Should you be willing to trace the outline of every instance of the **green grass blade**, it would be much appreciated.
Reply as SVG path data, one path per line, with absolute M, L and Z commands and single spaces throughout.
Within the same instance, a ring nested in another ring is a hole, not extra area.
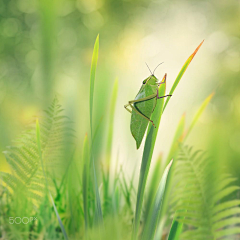
M 161 169 L 162 159 L 162 153 L 158 158 L 153 168 L 154 169 L 150 181 L 148 188 L 149 188 L 149 191 L 148 191 L 146 200 L 144 204 L 145 205 L 144 210 L 144 221 L 145 223 L 148 219 L 150 214 L 150 210 L 152 206 L 152 200 L 154 197 L 157 190 L 158 184 L 159 183 L 161 179 L 161 175 L 159 173 Z
M 180 71 L 169 93 L 171 95 L 172 95 L 181 79 L 187 68 L 191 62 L 194 57 L 201 46 L 203 44 L 204 40 L 200 43 L 200 44 L 187 60 Z M 170 99 L 171 98 L 167 98 L 164 106 L 163 111 L 164 111 Z
M 67 234 L 64 227 L 60 217 L 58 211 L 56 207 L 52 196 L 50 192 L 48 187 L 48 183 L 46 175 L 44 168 L 42 156 L 41 140 L 40 135 L 40 129 L 38 120 L 37 118 L 36 125 L 36 135 L 38 150 L 41 163 L 42 167 L 42 170 L 45 178 L 46 184 L 46 185 L 50 198 L 51 201 L 56 215 L 61 229 L 65 239 L 67 240 L 68 239 Z
M 190 126 L 186 132 L 184 134 L 185 118 L 185 114 L 183 114 L 182 118 L 181 118 L 177 127 L 169 153 L 166 161 L 165 166 L 169 163 L 171 159 L 175 159 L 177 155 L 179 148 L 179 144 L 180 142 L 184 142 L 190 133 L 201 115 L 209 103 L 212 98 L 214 94 L 215 93 L 212 93 L 204 100 L 194 117 Z
M 44 96 L 45 104 L 47 104 L 51 97 L 51 91 L 53 87 L 53 82 L 54 76 L 53 78 L 54 58 L 54 45 L 56 44 L 55 39 L 56 39 L 55 32 L 55 21 L 56 15 L 55 10 L 57 6 L 56 5 L 56 1 L 40 0 L 39 3 L 40 8 L 41 24 L 41 60 L 41 77 L 42 81 L 40 87 L 36 86 L 36 90 L 38 91 L 42 91 L 42 96 Z
M 161 219 L 160 223 L 158 224 L 154 238 L 154 240 L 158 240 L 162 239 L 162 235 L 164 234 L 164 227 L 166 219 L 165 217 L 165 219 Z
M 161 180 L 159 184 L 157 192 L 155 198 L 153 207 L 150 214 L 151 218 L 149 220 L 146 224 L 143 232 L 143 236 L 142 239 L 146 240 L 150 240 L 154 238 L 154 235 L 158 224 L 161 211 L 162 203 L 164 195 L 168 174 L 172 164 L 172 161 L 171 161 L 166 168 L 164 172 Z
M 93 127 L 93 123 L 92 119 L 93 111 L 93 103 L 94 89 L 95 79 L 97 63 L 98 59 L 99 43 L 99 35 L 98 35 L 95 42 L 94 47 L 92 58 L 91 68 L 90 79 L 90 101 L 89 99 L 90 105 L 90 123 L 91 137 L 92 139 Z
M 98 121 L 97 125 L 94 132 L 92 140 L 92 144 L 94 145 L 96 139 L 98 134 L 103 121 L 103 115 Z
M 174 219 L 172 223 L 172 224 L 168 238 L 168 240 L 179 240 L 179 237 L 182 231 L 183 224 L 181 223 L 180 223 Z
M 107 208 L 108 210 L 109 198 L 108 194 L 109 188 L 109 181 L 110 175 L 109 177 L 110 171 L 110 160 L 112 145 L 113 132 L 114 120 L 114 116 L 117 98 L 118 88 L 118 81 L 116 78 L 114 85 L 110 103 L 110 109 L 108 127 L 109 125 L 108 132 L 107 142 L 106 155 L 106 159 L 104 169 L 103 177 L 104 177 L 103 181 L 104 199 L 104 204 L 105 208 L 104 212 L 108 211 Z
M 143 202 L 143 197 L 145 188 L 150 165 L 154 147 L 160 122 L 163 108 L 164 100 L 164 98 L 157 100 L 157 104 L 151 118 L 155 124 L 155 129 L 150 123 L 149 125 L 146 138 L 142 160 L 140 173 L 138 186 L 137 199 L 135 214 L 135 216 L 133 228 L 132 239 L 137 239 L 138 231 L 139 227 L 142 208 Z M 162 96 L 165 94 L 166 86 L 166 84 L 161 84 L 159 88 L 159 95 Z M 163 81 L 167 78 L 165 74 Z
M 83 188 L 83 201 L 84 215 L 85 227 L 85 231 L 87 232 L 89 224 L 88 207 L 88 196 L 89 178 L 89 170 L 90 166 L 89 157 L 89 144 L 87 134 L 85 136 L 83 147 L 83 159 L 84 163 L 83 172 L 82 176 L 83 176 L 82 182 Z
M 116 104 L 118 89 L 118 81 L 116 78 L 114 85 L 112 94 L 111 99 L 110 111 L 109 118 L 109 125 L 107 143 L 107 168 L 109 164 L 112 146 L 113 130 L 114 120 L 114 116 Z
M 169 152 L 168 157 L 167 156 L 165 163 L 164 161 L 160 172 L 160 176 L 162 176 L 163 172 L 162 170 L 163 168 L 164 170 L 171 160 L 172 159 L 177 159 L 177 157 L 179 150 L 179 145 L 183 140 L 184 131 L 185 125 L 185 118 L 186 118 L 185 114 L 183 114 L 178 124 Z M 166 187 L 165 196 L 162 209 L 161 217 L 163 217 L 165 214 L 167 210 L 168 204 L 168 199 L 170 195 L 170 190 L 169 186 L 171 186 L 172 181 L 172 177 L 171 172 L 168 177 L 168 183 Z
M 67 234 L 64 227 L 60 217 L 57 209 L 52 196 L 50 192 L 49 193 L 50 197 L 53 207 L 59 223 L 61 229 L 65 239 L 68 240 Z
M 201 115 L 205 109 L 208 105 L 214 94 L 215 93 L 211 93 L 204 101 L 200 107 L 195 115 L 191 124 L 185 135 L 184 140 L 186 140 L 186 139 L 193 128 Z
M 98 224 L 103 222 L 103 218 L 101 205 L 100 196 L 98 188 L 97 178 L 96 173 L 94 157 L 93 144 L 93 123 L 92 119 L 93 111 L 93 103 L 94 91 L 94 87 L 96 71 L 97 63 L 98 59 L 99 41 L 99 35 L 98 35 L 95 42 L 94 47 L 92 59 L 90 77 L 90 102 L 89 100 L 90 106 L 90 122 L 91 142 L 91 159 L 93 174 L 94 180 L 95 200 L 95 207 L 96 205 L 95 214 L 95 223 Z
M 93 164 L 93 173 L 94 179 L 95 199 L 96 197 L 95 201 L 96 209 L 95 208 L 94 223 L 97 225 L 102 224 L 103 222 L 103 216 L 102 212 L 100 196 L 98 187 L 97 182 L 96 170 L 95 169 L 94 159 L 92 160 Z
M 164 166 L 164 168 L 168 165 L 171 159 L 175 159 L 176 155 L 177 155 L 177 151 L 179 147 L 179 142 L 183 140 L 182 139 L 184 133 L 185 123 L 186 116 L 187 115 L 183 114 L 178 124 L 170 149 L 168 156 L 166 160 L 167 160 Z

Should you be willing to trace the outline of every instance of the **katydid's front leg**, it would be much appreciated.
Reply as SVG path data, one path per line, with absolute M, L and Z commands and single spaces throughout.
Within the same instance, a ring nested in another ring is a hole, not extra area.
M 124 106 L 126 110 L 130 112 L 131 114 L 131 111 L 126 107 L 130 106 L 132 109 L 134 111 L 139 115 L 150 122 L 151 122 L 151 123 L 155 128 L 155 126 L 152 120 L 151 120 L 143 114 L 133 106 L 133 102 L 134 103 L 140 102 L 152 99 L 156 97 L 158 95 L 154 94 L 152 95 L 151 95 L 147 97 L 135 100 L 128 101 L 130 102 Z
M 169 97 L 167 96 L 171 97 L 173 95 L 167 95 L 159 97 L 159 92 L 157 88 L 157 96 L 156 94 L 157 99 L 164 98 L 165 97 Z

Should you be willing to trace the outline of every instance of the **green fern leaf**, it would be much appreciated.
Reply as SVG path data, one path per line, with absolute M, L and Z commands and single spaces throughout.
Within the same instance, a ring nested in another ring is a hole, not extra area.
M 2 172 L 0 173 L 0 177 L 7 187 L 8 186 L 13 194 L 23 193 L 28 198 L 32 199 L 35 205 L 42 202 L 45 192 L 45 181 L 41 167 L 38 149 L 36 141 L 36 137 L 35 126 L 33 126 L 24 132 L 16 141 L 16 146 L 10 146 L 3 152 L 12 172 L 11 174 Z M 62 114 L 63 110 L 55 98 L 50 107 L 44 111 L 45 113 L 41 120 L 41 136 L 42 154 L 45 168 L 48 174 L 49 182 L 51 182 L 52 174 L 56 178 L 58 178 L 58 173 L 65 170 L 69 162 L 61 159 L 70 159 L 65 156 L 66 148 L 71 141 L 73 135 L 73 131 L 70 127 L 70 122 L 68 118 Z
M 240 234 L 240 200 L 229 198 L 240 188 L 233 183 L 237 180 L 228 174 L 219 174 L 211 159 L 204 157 L 205 153 L 198 151 L 193 151 L 190 147 L 182 146 L 179 155 L 175 170 L 175 185 L 171 202 L 175 215 L 175 219 L 179 222 L 185 225 L 185 231 L 180 235 L 180 239 L 189 239 L 193 240 L 198 239 L 220 239 L 224 238 L 231 239 L 232 235 Z

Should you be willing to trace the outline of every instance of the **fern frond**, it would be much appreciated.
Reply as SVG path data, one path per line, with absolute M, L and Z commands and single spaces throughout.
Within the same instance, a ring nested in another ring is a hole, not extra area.
M 211 159 L 204 156 L 206 154 L 198 150 L 194 152 L 190 147 L 182 146 L 179 155 L 175 170 L 175 180 L 176 182 L 171 202 L 175 213 L 175 219 L 185 225 L 186 230 L 181 234 L 180 238 L 185 240 L 186 239 L 220 239 L 225 238 L 230 239 L 230 235 L 240 234 L 240 200 L 229 199 L 229 196 L 236 192 L 240 188 L 233 183 L 237 180 L 228 174 L 219 174 Z
M 16 146 L 9 146 L 4 152 L 5 157 L 12 170 L 12 174 L 4 173 L 0 173 L 0 176 L 3 181 L 15 194 L 19 192 L 24 193 L 25 196 L 30 198 L 35 202 L 41 202 L 45 192 L 45 182 L 40 161 L 36 138 L 35 125 L 33 127 L 24 132 L 16 142 Z M 63 110 L 55 98 L 50 107 L 45 111 L 45 115 L 42 117 L 41 124 L 41 136 L 42 154 L 46 172 L 48 173 L 49 183 L 51 180 L 51 173 L 56 177 L 56 170 L 63 169 L 69 164 L 67 161 L 61 161 L 65 155 L 65 147 L 71 140 L 73 131 L 69 126 L 70 122 L 66 116 L 62 115 Z

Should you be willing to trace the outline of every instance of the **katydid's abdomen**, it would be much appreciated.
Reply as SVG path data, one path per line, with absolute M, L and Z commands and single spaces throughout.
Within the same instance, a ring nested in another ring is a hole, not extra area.
M 149 122 L 148 120 L 144 118 L 135 111 L 133 111 L 132 110 L 130 127 L 132 135 L 134 138 L 136 142 L 137 150 L 140 146 Z M 157 100 L 155 96 L 154 98 L 135 103 L 133 105 L 137 110 L 145 116 L 150 119 L 153 111 L 156 105 Z M 139 92 L 135 98 L 135 100 L 142 99 L 146 97 L 157 93 L 157 85 L 155 86 L 149 86 L 145 85 L 143 89 L 141 88 Z

